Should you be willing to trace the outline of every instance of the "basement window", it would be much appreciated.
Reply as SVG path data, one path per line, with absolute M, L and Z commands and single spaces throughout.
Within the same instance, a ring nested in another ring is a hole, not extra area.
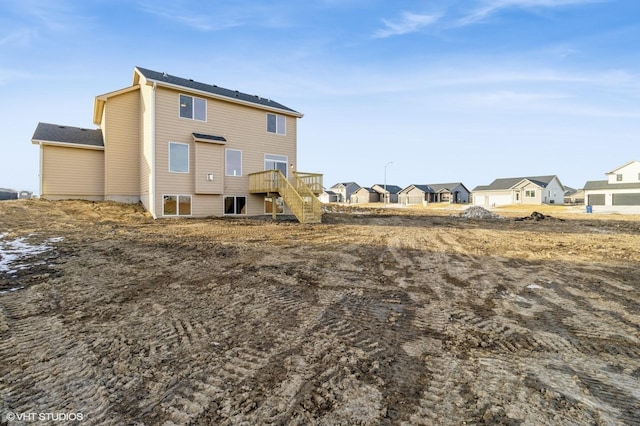
M 247 215 L 246 209 L 247 201 L 246 197 L 242 196 L 224 196 L 224 215 Z
M 191 195 L 163 195 L 163 216 L 191 216 Z

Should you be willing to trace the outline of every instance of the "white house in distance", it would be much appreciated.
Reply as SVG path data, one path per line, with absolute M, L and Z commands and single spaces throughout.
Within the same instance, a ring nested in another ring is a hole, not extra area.
M 640 161 L 631 161 L 607 173 L 607 180 L 599 181 L 587 181 L 584 186 L 585 198 L 585 204 L 592 206 L 592 211 L 597 212 L 601 212 L 640 213 Z
M 548 204 L 564 204 L 564 197 L 565 189 L 556 174 L 547 176 L 504 178 L 494 180 L 490 185 L 478 186 L 472 191 L 473 205 L 487 207 L 492 207 L 504 205 L 521 204 L 531 204 L 535 205 Z

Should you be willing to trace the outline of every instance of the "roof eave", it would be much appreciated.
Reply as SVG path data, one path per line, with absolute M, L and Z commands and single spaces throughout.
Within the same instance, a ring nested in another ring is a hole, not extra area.
M 187 87 L 152 79 L 145 79 L 147 85 L 155 83 L 159 86 L 165 87 L 185 92 L 197 94 L 211 98 L 218 99 L 224 101 L 238 104 L 268 111 L 278 112 L 280 113 L 298 118 L 302 118 L 304 114 L 295 111 L 272 107 L 229 97 Z
M 89 149 L 94 150 L 104 150 L 104 146 L 101 146 L 82 144 L 71 143 L 69 142 L 51 141 L 38 139 L 32 139 L 32 144 L 41 145 L 45 145 L 65 147 L 72 148 Z

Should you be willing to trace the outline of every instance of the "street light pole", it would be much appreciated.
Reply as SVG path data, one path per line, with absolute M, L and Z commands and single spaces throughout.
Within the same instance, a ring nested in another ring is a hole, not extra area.
M 385 165 L 384 172 L 384 195 L 383 193 L 384 201 L 384 206 L 386 209 L 387 199 L 387 187 L 386 183 L 387 175 L 387 166 L 394 163 L 391 161 Z

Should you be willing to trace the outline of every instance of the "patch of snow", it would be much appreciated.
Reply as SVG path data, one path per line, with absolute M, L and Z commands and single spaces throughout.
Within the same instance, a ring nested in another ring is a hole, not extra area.
M 0 272 L 4 272 L 10 274 L 15 274 L 18 270 L 27 269 L 30 265 L 23 262 L 27 259 L 53 249 L 49 244 L 62 241 L 62 237 L 49 238 L 45 243 L 35 245 L 27 242 L 24 237 L 20 237 L 13 240 L 4 240 L 5 234 L 0 234 Z
M 534 289 L 541 289 L 544 287 L 535 284 L 531 284 L 527 286 L 527 288 Z

